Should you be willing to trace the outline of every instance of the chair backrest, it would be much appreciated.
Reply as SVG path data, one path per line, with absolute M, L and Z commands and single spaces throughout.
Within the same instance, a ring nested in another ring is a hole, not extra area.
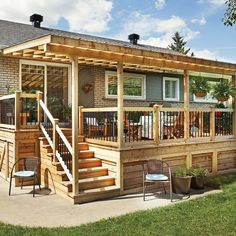
M 36 158 L 25 158 L 24 161 L 24 169 L 29 171 L 33 171 L 37 172 L 37 171 L 39 164 L 40 161 L 38 157 L 34 157 Z
M 163 161 L 159 160 L 158 160 L 152 159 L 154 160 L 148 160 L 147 163 L 147 170 L 149 174 L 162 173 L 163 173 L 163 165 L 164 165 Z

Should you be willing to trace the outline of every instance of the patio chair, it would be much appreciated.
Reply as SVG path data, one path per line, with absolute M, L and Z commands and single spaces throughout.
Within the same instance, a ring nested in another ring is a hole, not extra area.
M 36 179 L 38 180 L 39 184 L 39 189 L 41 190 L 40 184 L 38 176 L 38 170 L 40 161 L 39 157 L 36 157 L 32 158 L 21 158 L 16 161 L 13 166 L 11 172 L 10 176 L 9 195 L 10 196 L 11 194 L 12 178 L 17 178 L 21 179 L 21 190 L 23 187 L 24 179 L 34 178 L 33 179 L 33 197 L 35 197 L 35 191 Z M 17 163 L 22 168 L 19 168 L 19 171 L 14 171 Z
M 161 183 L 165 194 L 167 193 L 166 191 L 165 184 L 167 183 L 169 184 L 170 194 L 170 199 L 172 203 L 172 193 L 171 174 L 171 170 L 168 164 L 165 161 L 153 159 L 145 162 L 143 166 L 143 199 L 145 202 L 145 198 L 146 188 L 149 183 Z M 146 170 L 145 167 L 145 163 L 146 165 Z

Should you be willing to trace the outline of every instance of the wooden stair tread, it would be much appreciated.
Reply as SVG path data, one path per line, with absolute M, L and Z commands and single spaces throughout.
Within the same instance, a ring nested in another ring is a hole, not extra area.
M 84 179 L 80 179 L 79 182 L 80 183 L 96 182 L 99 181 L 110 180 L 115 179 L 114 177 L 106 176 L 102 176 L 98 177 Z M 62 181 L 61 183 L 65 186 L 69 187 L 70 186 L 73 184 L 69 181 Z
M 82 190 L 78 193 L 81 194 L 86 194 L 99 193 L 109 191 L 120 190 L 120 188 L 114 185 L 110 186 L 108 186 L 97 188 L 85 190 Z
M 109 180 L 116 179 L 114 177 L 108 176 L 99 176 L 97 177 L 92 177 L 83 179 L 79 179 L 79 183 L 96 182 L 97 181 Z
M 106 170 L 107 170 L 107 168 L 102 166 L 97 166 L 99 167 L 93 167 L 80 169 L 78 170 L 80 174 L 81 173 L 93 171 Z M 65 171 L 57 171 L 58 176 L 59 175 L 63 175 L 66 174 Z
M 79 162 L 80 163 L 93 162 L 100 161 L 100 159 L 98 159 L 94 157 L 94 158 L 78 159 L 80 160 L 78 160 Z
M 94 167 L 86 168 L 79 169 L 79 173 L 87 172 L 94 171 L 103 170 L 107 170 L 107 167 L 99 166 L 98 167 Z

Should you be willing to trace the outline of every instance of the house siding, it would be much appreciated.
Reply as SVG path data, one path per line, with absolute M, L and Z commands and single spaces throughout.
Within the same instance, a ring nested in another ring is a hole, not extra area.
M 7 82 L 9 85 L 9 89 L 18 89 L 19 87 L 19 59 L 7 57 L 0 57 L 0 84 L 1 82 L 0 89 L 0 96 L 2 96 L 8 94 L 8 89 L 6 88 Z

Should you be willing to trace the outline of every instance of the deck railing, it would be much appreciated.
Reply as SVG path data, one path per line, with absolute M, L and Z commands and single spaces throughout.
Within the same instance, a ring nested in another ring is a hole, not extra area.
M 124 145 L 131 145 L 150 142 L 154 143 L 171 142 L 182 142 L 180 141 L 190 142 L 199 139 L 209 140 L 213 141 L 217 138 L 225 138 L 233 135 L 233 109 L 217 109 L 213 108 L 191 109 L 189 110 L 188 119 L 188 124 L 186 123 L 185 112 L 184 108 L 166 108 L 156 105 L 153 107 L 124 107 L 123 139 L 122 140 Z M 88 142 L 114 146 L 117 146 L 117 108 L 80 108 L 80 118 L 81 124 L 79 130 L 80 130 L 80 134 L 85 136 Z
M 79 131 L 81 135 L 84 135 L 87 140 L 91 142 L 96 143 L 107 145 L 116 146 L 117 144 L 117 108 L 113 107 L 111 108 L 80 108 L 80 124 Z
M 0 123 L 0 127 L 3 128 L 18 130 L 19 129 L 27 129 L 38 128 L 39 123 L 38 121 L 39 117 L 38 110 L 38 102 L 41 97 L 41 93 L 31 94 L 26 93 L 22 92 L 16 92 L 15 94 L 7 95 L 0 97 L 0 116 L 1 118 Z

